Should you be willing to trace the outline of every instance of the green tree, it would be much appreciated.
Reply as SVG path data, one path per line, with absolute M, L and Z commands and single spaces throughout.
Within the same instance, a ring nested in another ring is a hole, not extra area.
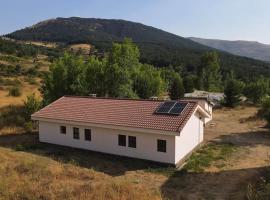
M 207 52 L 202 56 L 198 70 L 199 83 L 200 89 L 206 90 L 209 91 L 220 91 L 221 87 L 221 81 L 220 66 L 219 62 L 220 63 L 218 55 L 216 52 Z
M 80 75 L 84 66 L 83 58 L 79 57 L 78 57 L 65 53 L 64 56 L 58 59 L 54 62 L 50 68 L 50 72 L 45 75 L 41 88 L 41 92 L 43 96 L 44 101 L 45 105 L 55 100 L 64 95 L 79 95 L 80 93 Z
M 106 95 L 114 97 L 136 97 L 136 95 L 132 89 L 133 82 L 131 76 L 139 65 L 139 56 L 140 56 L 138 47 L 129 39 L 125 39 L 122 43 L 114 43 L 111 51 L 109 55 L 107 64 L 105 68 L 105 80 L 107 88 Z
M 24 99 L 24 104 L 25 116 L 26 120 L 30 120 L 31 119 L 31 115 L 35 112 L 36 112 L 40 109 L 42 104 L 41 105 L 41 101 L 34 95 L 36 94 L 32 94 L 28 96 L 27 96 L 25 101 Z
M 225 99 L 225 105 L 230 107 L 234 107 L 235 106 L 241 101 L 240 96 L 241 98 L 242 91 L 244 87 L 244 83 L 233 78 L 232 78 L 227 81 L 224 89 Z
M 266 98 L 262 101 L 262 106 L 260 110 L 259 109 L 258 114 L 261 118 L 265 119 L 268 123 L 269 126 L 270 124 L 270 97 Z
M 173 100 L 179 99 L 184 96 L 184 87 L 183 82 L 179 75 L 175 75 L 171 83 L 171 85 L 169 91 L 170 98 Z
M 105 71 L 104 73 L 106 63 L 106 59 L 102 59 L 100 60 L 95 57 L 90 57 L 88 61 L 87 60 L 86 65 L 83 70 L 79 77 L 80 82 L 79 87 L 80 94 L 82 95 L 97 94 L 97 96 L 105 96 L 106 92 L 105 83 L 104 84 L 105 75 Z
M 165 89 L 165 83 L 163 79 L 161 77 L 161 72 L 152 66 L 150 65 L 145 64 L 140 66 L 133 76 L 133 83 L 134 92 L 141 98 L 146 99 L 152 96 L 159 96 Z
M 196 76 L 194 75 L 189 75 L 185 77 L 184 76 L 183 82 L 185 90 L 186 93 L 190 93 L 194 91 L 195 85 Z
M 254 82 L 252 82 L 246 85 L 246 87 L 244 89 L 244 95 L 255 104 L 261 102 L 262 99 L 268 94 L 269 90 L 269 85 L 268 80 L 265 79 L 261 77 L 261 78 Z

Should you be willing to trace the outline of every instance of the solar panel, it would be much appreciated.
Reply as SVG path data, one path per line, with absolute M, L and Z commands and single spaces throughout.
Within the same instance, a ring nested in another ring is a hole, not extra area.
M 160 106 L 159 107 L 156 111 L 157 114 L 168 114 L 173 107 L 176 103 L 175 101 L 169 101 L 165 102 Z
M 169 114 L 177 115 L 181 114 L 181 113 L 185 108 L 187 104 L 188 103 L 179 102 L 178 101 L 170 111 Z

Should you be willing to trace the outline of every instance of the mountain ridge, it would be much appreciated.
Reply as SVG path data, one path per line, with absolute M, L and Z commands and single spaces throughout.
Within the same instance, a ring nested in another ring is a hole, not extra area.
M 230 40 L 212 39 L 206 39 L 193 37 L 189 37 L 191 40 L 204 45 L 220 50 L 225 51 L 232 54 L 240 56 L 243 56 L 268 62 L 270 62 L 270 45 L 261 43 L 257 41 L 234 40 Z
M 61 18 L 52 19 L 40 22 L 30 27 L 22 29 L 6 35 L 6 37 L 19 40 L 41 41 L 67 43 L 67 44 L 86 43 L 93 45 L 101 52 L 107 52 L 112 45 L 112 42 L 120 42 L 126 37 L 131 38 L 138 46 L 141 52 L 141 61 L 145 63 L 149 63 L 159 67 L 176 66 L 184 66 L 187 73 L 191 73 L 199 64 L 200 59 L 203 54 L 208 51 L 214 51 L 215 49 L 198 43 L 186 38 L 149 26 L 136 22 L 132 22 L 120 19 L 81 18 L 77 17 L 65 18 L 59 17 Z M 224 73 L 228 72 L 233 69 L 236 73 L 243 78 L 246 76 L 254 76 L 254 72 L 256 75 L 265 74 L 270 75 L 270 67 L 268 63 L 263 62 L 256 60 L 232 55 L 223 51 L 217 50 L 220 56 L 221 63 L 221 67 Z M 245 73 L 242 73 L 243 69 L 245 69 Z

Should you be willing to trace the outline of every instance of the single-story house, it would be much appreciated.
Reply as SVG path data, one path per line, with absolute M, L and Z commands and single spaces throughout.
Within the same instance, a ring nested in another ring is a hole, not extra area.
M 203 141 L 204 129 L 204 122 L 206 118 L 211 118 L 211 114 L 196 101 L 187 99 L 175 101 L 141 100 L 99 98 L 64 96 L 35 113 L 30 117 L 39 122 L 39 140 L 42 142 L 55 144 L 90 150 L 105 153 L 148 160 L 176 165 L 180 163 Z

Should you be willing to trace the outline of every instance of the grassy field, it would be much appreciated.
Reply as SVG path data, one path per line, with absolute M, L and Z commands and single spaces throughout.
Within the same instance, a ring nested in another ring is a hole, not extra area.
M 253 118 L 257 108 L 251 107 L 240 107 L 234 110 L 224 109 L 215 111 L 214 120 L 206 129 L 205 139 L 206 143 L 203 147 L 192 155 L 182 170 L 177 170 L 171 167 L 161 166 L 154 163 L 93 152 L 39 143 L 37 133 L 14 132 L 0 135 L 0 141 L 0 199 L 103 199 L 243 199 L 247 197 L 250 185 L 257 182 L 268 166 L 268 153 L 270 149 L 270 138 L 268 130 L 264 129 L 264 122 Z

